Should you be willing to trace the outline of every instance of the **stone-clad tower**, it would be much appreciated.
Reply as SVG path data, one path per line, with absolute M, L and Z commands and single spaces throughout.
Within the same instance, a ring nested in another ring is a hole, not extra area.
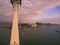
M 20 1 L 20 6 L 21 4 L 21 0 L 19 0 L 19 1 L 17 0 L 11 0 L 11 2 L 13 6 L 14 13 L 13 14 L 13 18 L 12 29 L 11 36 L 10 45 L 20 45 L 19 37 L 19 33 L 18 24 L 18 7 L 17 9 L 18 5 L 18 2 Z

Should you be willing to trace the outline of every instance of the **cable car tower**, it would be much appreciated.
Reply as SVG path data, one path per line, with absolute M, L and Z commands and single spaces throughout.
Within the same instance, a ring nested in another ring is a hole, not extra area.
M 19 33 L 18 24 L 18 5 L 19 3 L 21 7 L 21 0 L 10 0 L 13 7 L 13 18 L 12 29 L 10 42 L 10 45 L 20 45 L 19 37 Z

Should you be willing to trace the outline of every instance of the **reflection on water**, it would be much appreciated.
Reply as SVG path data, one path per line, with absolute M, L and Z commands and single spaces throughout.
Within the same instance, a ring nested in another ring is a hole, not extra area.
M 39 26 L 35 28 L 23 28 L 22 30 L 22 27 L 19 31 L 19 35 L 21 43 L 21 45 L 60 45 L 60 33 L 54 31 L 59 30 L 60 30 L 60 26 L 53 26 L 55 25 L 50 26 L 44 25 L 40 25 L 42 26 Z M 11 29 L 0 28 L 0 45 L 9 45 L 10 39 L 10 37 Z

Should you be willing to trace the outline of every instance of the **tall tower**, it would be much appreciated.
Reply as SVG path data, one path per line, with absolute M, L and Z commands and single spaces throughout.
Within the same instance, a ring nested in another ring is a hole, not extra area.
M 19 1 L 21 6 L 21 0 L 11 0 L 11 4 L 12 2 L 14 12 L 13 13 L 13 18 L 12 29 L 11 36 L 10 45 L 20 45 L 19 38 L 19 33 L 18 29 L 19 31 L 18 26 L 18 5 Z

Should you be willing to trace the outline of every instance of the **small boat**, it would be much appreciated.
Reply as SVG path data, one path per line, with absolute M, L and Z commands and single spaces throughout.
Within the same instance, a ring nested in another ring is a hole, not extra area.
M 21 34 L 25 34 L 23 31 Z
M 56 32 L 60 33 L 59 29 L 58 31 L 57 29 Z
M 57 29 L 56 32 L 58 32 Z

